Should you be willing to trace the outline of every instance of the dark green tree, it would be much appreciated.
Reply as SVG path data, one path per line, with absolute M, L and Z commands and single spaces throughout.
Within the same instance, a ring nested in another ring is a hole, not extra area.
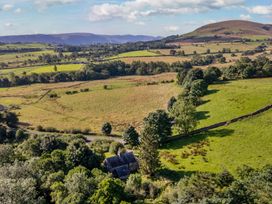
M 141 140 L 139 148 L 139 154 L 140 168 L 142 173 L 149 176 L 154 176 L 155 173 L 160 166 L 159 154 L 158 149 L 160 144 L 158 139 L 159 135 L 158 128 L 156 123 L 145 123 L 144 128 L 141 135 Z
M 214 82 L 218 81 L 222 74 L 221 70 L 216 67 L 208 67 L 208 69 L 204 71 L 204 78 L 207 83 L 210 84 L 214 83 Z
M 139 135 L 138 133 L 133 126 L 131 126 L 126 130 L 125 131 L 123 135 L 123 139 L 127 145 L 128 144 L 132 146 L 133 147 L 140 145 L 139 144 Z
M 100 184 L 99 182 L 98 188 L 95 192 L 90 198 L 90 203 L 103 204 L 119 204 L 123 201 L 126 200 L 126 195 L 124 191 L 124 187 L 122 182 L 118 179 L 108 178 L 106 179 L 104 179 Z
M 152 127 L 155 132 L 154 131 L 154 136 L 158 137 L 157 138 L 157 143 L 160 145 L 164 142 L 166 138 L 171 136 L 172 134 L 172 123 L 171 119 L 168 115 L 164 110 L 158 110 L 155 112 L 153 112 L 149 114 L 145 119 L 144 117 L 144 126 L 147 127 Z
M 197 125 L 196 110 L 195 106 L 190 103 L 189 101 L 179 100 L 175 103 L 175 104 L 171 112 L 171 116 L 173 117 L 175 121 L 175 125 L 174 126 L 180 134 L 184 134 L 186 135 L 191 131 L 195 129 Z
M 110 135 L 112 131 L 112 127 L 110 123 L 106 122 L 108 123 L 103 124 L 102 129 L 101 130 L 104 135 Z

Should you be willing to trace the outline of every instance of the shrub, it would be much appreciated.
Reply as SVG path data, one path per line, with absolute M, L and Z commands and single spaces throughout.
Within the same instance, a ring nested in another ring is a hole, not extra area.
M 24 134 L 26 133 L 21 129 L 19 129 L 16 131 L 15 138 L 17 142 L 18 140 L 18 142 L 23 140 L 26 139 L 27 135 L 28 134 Z
M 36 130 L 41 132 L 45 130 L 44 129 L 41 125 L 38 125 L 36 128 Z
M 103 130 L 101 130 L 104 135 L 110 135 L 112 131 L 112 127 L 110 123 L 106 122 L 108 123 L 103 124 L 102 129 Z

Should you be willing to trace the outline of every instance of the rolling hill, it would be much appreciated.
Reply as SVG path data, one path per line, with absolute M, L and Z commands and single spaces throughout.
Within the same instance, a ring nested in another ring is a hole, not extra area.
M 238 20 L 232 20 L 230 21 L 225 21 L 206 25 L 201 27 L 190 33 L 182 35 L 168 37 L 167 40 L 173 42 L 190 42 L 211 41 L 223 41 L 243 39 L 259 39 L 272 38 L 272 24 L 263 24 L 254 22 Z
M 67 33 L 65 34 L 51 34 L 53 35 L 47 34 L 49 35 L 43 34 L 24 35 L 4 36 L 0 36 L 0 42 L 5 43 L 43 43 L 58 44 L 77 45 L 81 45 L 98 44 L 115 43 L 120 44 L 129 42 L 148 41 L 156 40 L 160 39 L 160 37 L 156 37 L 144 35 L 101 35 L 89 33 Z

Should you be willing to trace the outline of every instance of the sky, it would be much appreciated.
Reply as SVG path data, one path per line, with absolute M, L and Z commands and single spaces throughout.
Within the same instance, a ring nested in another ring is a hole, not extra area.
M 264 23 L 272 23 L 272 0 L 0 0 L 0 35 L 41 34 L 50 34 L 63 33 L 84 32 L 100 34 L 140 34 L 158 36 L 167 36 L 177 34 L 183 34 L 192 31 L 200 26 L 210 23 L 226 20 L 249 20 Z

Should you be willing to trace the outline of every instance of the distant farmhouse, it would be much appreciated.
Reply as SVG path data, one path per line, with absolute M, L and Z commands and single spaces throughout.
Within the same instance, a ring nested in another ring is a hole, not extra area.
M 110 172 L 116 177 L 122 179 L 127 179 L 130 174 L 137 171 L 139 168 L 139 164 L 136 158 L 133 153 L 134 152 L 128 152 L 124 153 L 120 153 L 119 155 L 115 156 L 105 159 L 104 164 L 105 168 Z

